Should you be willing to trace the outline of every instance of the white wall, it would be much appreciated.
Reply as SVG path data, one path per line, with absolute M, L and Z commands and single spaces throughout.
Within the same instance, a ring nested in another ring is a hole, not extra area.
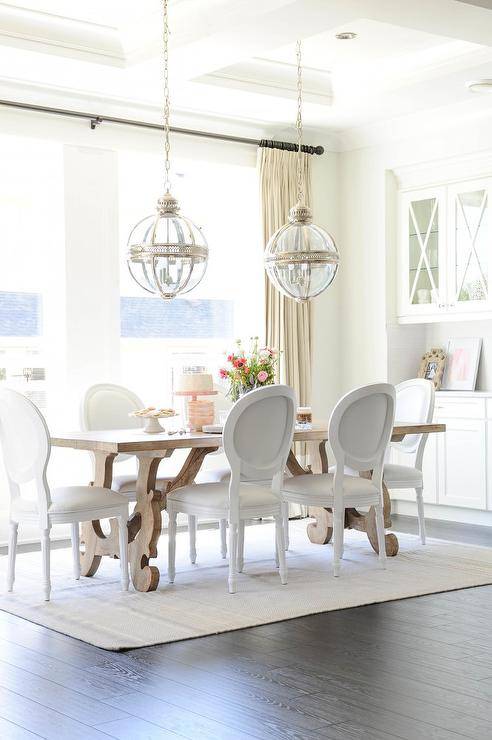
M 313 353 L 312 406 L 315 419 L 327 420 L 334 405 L 340 396 L 341 388 L 341 368 L 339 347 L 341 339 L 340 328 L 340 303 L 344 255 L 342 250 L 342 265 L 332 285 L 313 302 L 314 325 L 313 330 Z M 339 205 L 340 179 L 338 154 L 328 151 L 325 147 L 325 154 L 321 156 L 314 156 L 312 164 L 312 175 L 313 215 L 315 222 L 326 229 L 333 237 L 338 246 L 341 240 L 340 230 Z M 317 139 L 316 144 L 323 143 Z
M 483 341 L 476 390 L 483 391 L 492 391 L 492 321 L 482 320 L 483 321 L 439 323 L 426 325 L 425 342 L 427 347 L 438 347 L 446 349 L 447 343 L 449 339 L 464 337 L 482 337 Z
M 385 324 L 386 299 L 385 272 L 385 172 L 380 153 L 372 148 L 340 154 L 341 180 L 340 204 L 341 226 L 340 249 L 341 253 L 340 284 L 341 291 L 340 344 L 339 355 L 341 363 L 342 392 L 359 385 L 384 379 L 386 374 L 386 347 Z
M 76 408 L 85 389 L 93 383 L 119 379 L 120 335 L 119 244 L 118 221 L 118 185 L 116 152 L 92 147 L 66 146 L 64 152 L 65 226 L 66 260 L 65 282 L 66 286 L 66 350 L 67 378 L 72 406 L 71 424 L 77 423 Z
M 340 153 L 341 191 L 341 206 L 340 243 L 342 255 L 341 307 L 340 330 L 343 344 L 342 359 L 342 386 L 344 390 L 359 384 L 387 379 L 396 382 L 416 372 L 420 355 L 430 347 L 454 336 L 484 336 L 484 349 L 478 387 L 483 390 L 492 389 L 492 331 L 488 322 L 468 322 L 461 324 L 433 324 L 423 328 L 396 325 L 396 199 L 397 187 L 392 170 L 427 163 L 441 163 L 475 153 L 491 156 L 492 148 L 492 116 L 477 119 L 455 121 L 444 130 L 438 131 L 416 127 L 413 134 L 400 139 L 393 137 L 389 125 L 386 138 L 373 145 Z
M 400 326 L 396 321 L 397 289 L 397 183 L 393 172 L 407 168 L 415 172 L 420 169 L 432 170 L 451 168 L 456 160 L 486 162 L 492 156 L 492 114 L 482 118 L 454 121 L 437 132 L 422 122 L 403 138 L 398 138 L 388 125 L 385 137 L 372 144 L 340 154 L 341 200 L 340 246 L 342 257 L 342 269 L 339 355 L 341 359 L 342 390 L 361 384 L 386 379 L 393 383 L 415 376 L 423 353 L 432 346 L 445 347 L 448 338 L 464 336 L 482 336 L 484 341 L 482 358 L 478 381 L 478 390 L 492 390 L 492 321 L 477 321 Z M 430 507 L 430 516 L 457 521 L 490 524 L 490 513 L 437 507 Z M 403 513 L 415 513 L 409 505 L 398 503 L 395 508 Z

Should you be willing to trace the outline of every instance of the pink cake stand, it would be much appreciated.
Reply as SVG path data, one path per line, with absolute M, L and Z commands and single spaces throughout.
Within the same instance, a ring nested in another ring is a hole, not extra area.
M 204 396 L 217 395 L 219 391 L 175 391 L 174 394 L 176 396 L 190 396 L 192 400 L 196 401 L 198 396 Z
M 189 391 L 176 391 L 174 394 L 175 396 L 188 397 L 190 401 L 196 401 L 198 396 L 211 396 L 219 394 L 217 391 Z M 196 428 L 201 429 L 200 425 L 196 426 L 189 416 L 190 428 L 194 431 Z

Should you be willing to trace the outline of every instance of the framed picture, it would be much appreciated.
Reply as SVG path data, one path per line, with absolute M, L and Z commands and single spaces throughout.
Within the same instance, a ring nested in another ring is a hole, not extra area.
M 433 348 L 423 355 L 418 374 L 418 378 L 424 378 L 433 382 L 435 389 L 438 390 L 441 386 L 446 360 L 446 354 L 443 349 Z
M 471 391 L 475 390 L 482 343 L 482 338 L 462 338 L 460 339 L 452 339 L 448 341 L 447 359 L 442 388 L 444 390 L 450 390 Z

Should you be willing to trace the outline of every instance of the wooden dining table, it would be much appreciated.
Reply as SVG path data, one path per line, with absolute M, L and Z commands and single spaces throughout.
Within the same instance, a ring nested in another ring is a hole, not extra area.
M 135 590 L 145 592 L 157 589 L 160 575 L 158 567 L 150 561 L 157 557 L 157 546 L 162 527 L 162 510 L 166 508 L 166 499 L 179 487 L 193 483 L 206 455 L 222 447 L 222 435 L 199 432 L 171 435 L 167 433 L 147 434 L 139 429 L 54 434 L 51 440 L 53 446 L 88 451 L 94 455 L 95 468 L 93 485 L 111 489 L 113 477 L 113 463 L 118 454 L 134 455 L 138 461 L 138 471 L 136 485 L 136 506 L 128 522 L 131 576 Z M 110 532 L 104 532 L 99 520 L 88 522 L 82 524 L 81 540 L 83 547 L 81 554 L 81 574 L 92 577 L 97 571 L 103 556 L 119 557 L 117 519 L 110 522 Z M 328 472 L 327 441 L 327 424 L 318 423 L 307 429 L 295 431 L 294 442 L 305 442 L 317 448 L 312 467 L 304 468 L 291 450 L 286 466 L 292 476 L 315 472 Z M 308 524 L 307 533 L 312 543 L 327 544 L 332 537 L 332 522 L 330 509 L 314 508 L 309 512 L 315 521 Z M 366 515 L 354 509 L 346 509 L 345 527 L 365 531 L 374 550 L 378 551 L 374 509 L 372 507 Z M 163 458 L 169 458 L 177 449 L 189 449 L 188 455 L 176 476 L 168 482 L 165 490 L 159 491 L 156 486 L 159 465 Z M 444 424 L 407 424 L 399 423 L 394 426 L 392 440 L 399 441 L 409 434 L 445 432 Z M 392 557 L 398 553 L 398 541 L 395 533 L 387 533 L 386 538 L 386 553 Z M 385 527 L 391 527 L 391 500 L 384 485 L 384 505 Z

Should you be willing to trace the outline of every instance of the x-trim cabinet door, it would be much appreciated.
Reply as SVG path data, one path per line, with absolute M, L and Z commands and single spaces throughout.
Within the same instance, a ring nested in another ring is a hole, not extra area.
M 487 178 L 448 186 L 448 234 L 447 238 L 448 250 L 448 310 L 461 313 L 492 308 L 489 286 L 490 262 L 492 255 L 492 235 L 490 211 L 491 205 L 490 199 L 492 182 L 491 178 Z
M 442 187 L 402 193 L 400 203 L 400 221 L 401 227 L 399 252 L 401 284 L 399 294 L 399 316 L 408 316 L 431 315 L 441 313 L 445 306 L 447 291 L 446 281 L 447 273 L 446 250 L 444 240 L 444 233 L 446 226 L 446 188 Z

